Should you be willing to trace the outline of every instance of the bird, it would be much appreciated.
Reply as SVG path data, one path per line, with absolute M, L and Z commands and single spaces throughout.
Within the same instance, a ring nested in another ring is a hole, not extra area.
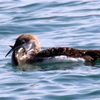
M 80 62 L 87 63 L 89 62 L 90 63 L 93 65 L 95 65 L 95 61 L 99 59 L 100 59 L 100 50 L 81 50 L 69 47 L 53 47 L 43 50 L 41 50 L 41 44 L 37 36 L 36 36 L 32 34 L 23 34 L 19 36 L 16 40 L 14 45 L 12 47 L 10 44 L 11 49 L 10 50 L 6 55 L 5 57 L 12 52 L 12 64 L 16 66 L 20 65 L 31 64 L 41 63 L 46 62 L 50 63 L 57 62 L 68 62 L 73 61 L 71 62 L 78 61 L 80 64 Z

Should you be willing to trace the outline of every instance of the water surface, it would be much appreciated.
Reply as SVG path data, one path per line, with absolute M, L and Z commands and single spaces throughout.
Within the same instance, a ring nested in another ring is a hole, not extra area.
M 42 48 L 42 49 L 46 49 L 52 47 L 64 47 L 62 46 L 72 47 L 78 49 L 95 49 L 99 50 L 100 48 L 100 1 L 98 0 L 59 0 L 61 1 L 53 0 L 0 0 L 0 56 L 0 93 L 0 100 L 100 100 L 100 67 L 94 66 L 89 66 L 83 65 L 77 66 L 73 66 L 73 68 L 62 69 L 50 70 L 45 70 L 41 71 L 37 70 L 33 70 L 23 71 L 24 70 L 14 68 L 11 64 L 11 55 L 5 58 L 6 53 L 8 52 L 10 48 L 9 45 L 13 45 L 15 40 L 19 35 L 27 33 L 37 35 L 41 42 Z M 51 68 L 51 65 L 47 66 Z

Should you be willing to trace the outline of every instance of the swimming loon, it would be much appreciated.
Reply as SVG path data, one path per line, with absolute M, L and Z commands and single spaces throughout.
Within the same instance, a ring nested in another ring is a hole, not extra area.
M 67 59 L 70 58 L 71 58 L 72 61 L 86 62 L 94 62 L 98 59 L 100 58 L 100 50 L 80 50 L 68 47 L 55 47 L 44 50 L 41 50 L 41 47 L 39 39 L 34 35 L 28 34 L 24 34 L 20 36 L 16 39 L 14 46 L 11 46 L 11 50 L 6 54 L 6 57 L 9 53 L 13 52 L 12 55 L 12 61 L 13 65 L 19 65 L 28 64 L 32 64 L 44 62 L 52 60 L 51 61 L 51 63 L 55 61 L 53 60 L 56 60 L 56 62 L 63 61 L 61 62 L 66 62 L 71 61 Z

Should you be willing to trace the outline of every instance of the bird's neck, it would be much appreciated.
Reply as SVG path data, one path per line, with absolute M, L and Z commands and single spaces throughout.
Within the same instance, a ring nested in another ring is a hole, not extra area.
M 28 63 L 28 62 L 33 60 L 35 55 L 39 53 L 41 50 L 40 48 L 36 48 L 31 50 L 26 53 L 23 48 L 21 48 L 13 52 L 12 57 L 12 61 L 13 65 L 16 65 L 14 66 L 19 65 L 24 65 Z

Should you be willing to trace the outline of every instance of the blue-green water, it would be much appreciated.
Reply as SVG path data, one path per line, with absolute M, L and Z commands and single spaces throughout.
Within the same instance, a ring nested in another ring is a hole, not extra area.
M 100 100 L 100 67 L 94 66 L 86 66 L 84 65 L 80 66 L 76 66 L 72 68 L 64 69 L 51 70 L 45 71 L 32 70 L 28 71 L 23 71 L 19 69 L 15 69 L 11 64 L 11 55 L 5 58 L 6 53 L 8 52 L 10 48 L 8 45 L 13 45 L 15 40 L 19 35 L 27 33 L 37 35 L 41 41 L 42 49 L 46 49 L 52 47 L 57 47 L 64 46 L 71 47 L 79 49 L 100 49 L 100 1 L 98 0 L 42 0 L 0 0 L 0 100 Z M 49 67 L 52 65 L 48 66 Z

